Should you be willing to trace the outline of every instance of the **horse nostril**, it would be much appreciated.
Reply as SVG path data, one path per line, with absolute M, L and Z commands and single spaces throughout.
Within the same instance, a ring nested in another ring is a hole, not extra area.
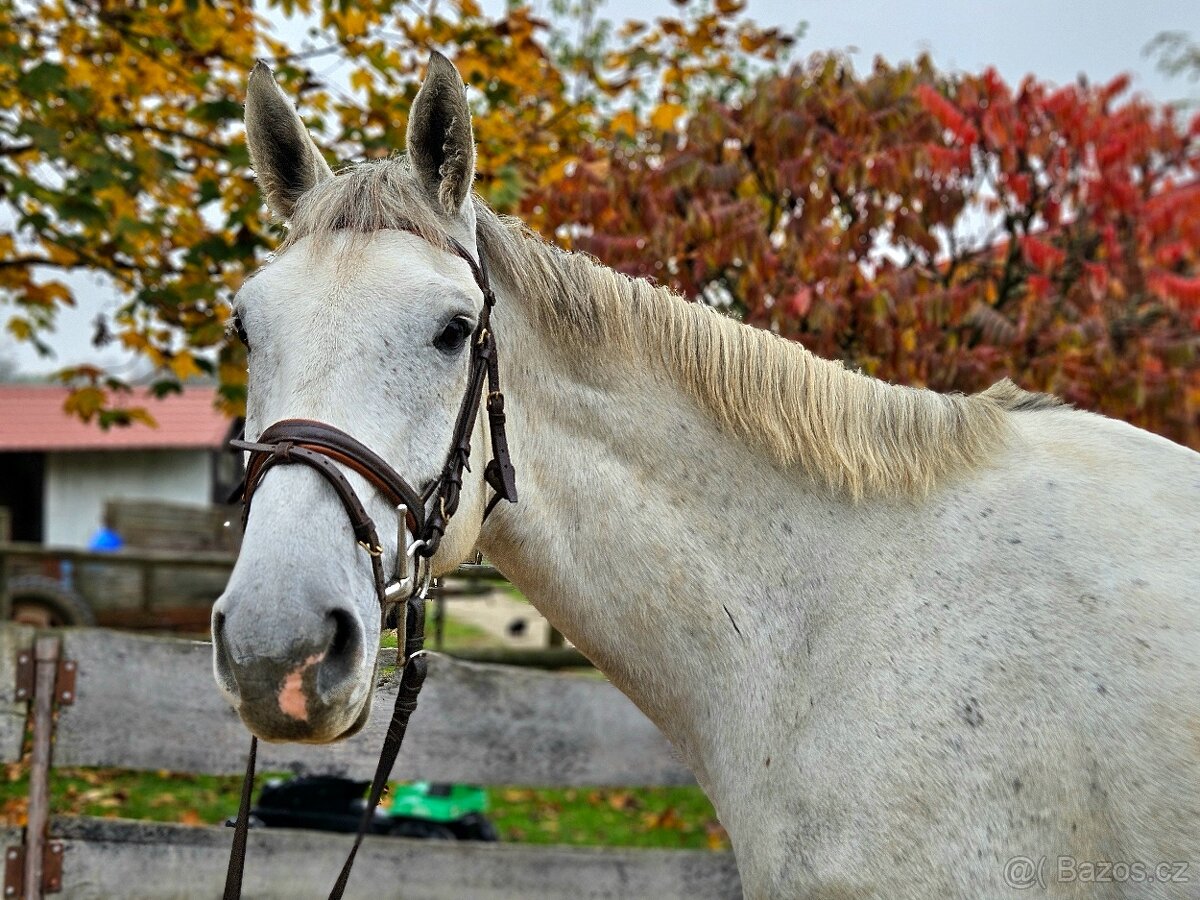
M 332 622 L 333 632 L 318 674 L 317 682 L 318 690 L 322 693 L 344 688 L 346 684 L 354 679 L 363 656 L 363 638 L 362 629 L 356 617 L 347 609 L 333 609 L 328 614 L 328 619 Z
M 236 683 L 226 641 L 224 635 L 224 630 L 226 618 L 224 614 L 214 610 L 211 627 L 214 650 L 214 671 L 218 682 L 225 690 L 232 691 L 236 690 Z
M 327 652 L 327 658 L 340 656 L 348 650 L 354 642 L 358 630 L 357 625 L 353 617 L 347 610 L 337 609 L 330 612 L 329 617 L 334 621 L 334 633 Z

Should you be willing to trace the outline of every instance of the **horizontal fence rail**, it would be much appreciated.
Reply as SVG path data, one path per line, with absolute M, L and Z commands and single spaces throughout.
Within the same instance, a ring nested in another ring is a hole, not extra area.
M 360 850 L 346 898 L 412 898 L 422 900 L 588 900 L 603 898 L 653 898 L 657 900 L 729 900 L 742 896 L 731 854 L 699 851 L 619 849 L 502 844 L 368 837 Z M 110 820 L 62 818 L 52 821 L 52 834 L 63 841 L 65 859 L 63 888 L 67 896 L 99 900 L 113 897 L 176 900 L 220 896 L 232 829 L 136 823 Z M 250 833 L 243 896 L 292 900 L 325 896 L 348 849 L 352 836 L 316 832 L 256 829 Z
M 621 692 L 599 679 L 469 663 L 430 653 L 429 674 L 394 776 L 399 779 L 555 786 L 639 786 L 693 784 L 694 779 L 653 724 Z M 210 644 L 91 629 L 63 630 L 63 655 L 77 663 L 77 701 L 59 713 L 55 751 L 57 765 L 104 766 L 231 775 L 243 771 L 249 734 L 214 687 Z M 395 699 L 395 680 L 387 679 L 377 690 L 370 721 L 360 734 L 334 745 L 262 744 L 259 750 L 259 769 L 371 777 Z

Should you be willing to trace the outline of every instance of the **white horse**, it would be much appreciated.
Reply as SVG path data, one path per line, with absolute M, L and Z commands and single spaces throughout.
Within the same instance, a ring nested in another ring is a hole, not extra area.
M 467 264 L 445 248 L 447 235 L 487 261 L 499 299 L 493 314 L 522 500 L 481 521 L 488 497 L 481 473 L 489 451 L 482 421 L 461 505 L 434 561 L 447 572 L 478 547 L 670 737 L 709 796 L 731 837 L 747 897 L 992 898 L 1041 879 L 1052 896 L 1200 897 L 1200 455 L 1142 430 L 1001 384 L 977 396 L 944 395 L 877 382 L 643 282 L 548 245 L 471 196 L 475 149 L 462 81 L 451 63 L 436 54 L 411 112 L 407 157 L 364 163 L 333 175 L 265 66 L 251 75 L 246 115 L 249 146 L 270 207 L 291 225 L 281 252 L 239 291 L 235 310 L 251 349 L 247 436 L 284 417 L 307 417 L 336 425 L 370 446 L 418 486 L 438 477 L 467 375 L 463 344 L 483 304 Z M 213 613 L 216 679 L 249 727 L 263 738 L 329 742 L 362 727 L 375 679 L 380 614 L 368 563 L 332 490 L 314 473 L 295 465 L 275 470 L 259 487 L 236 569 Z M 357 473 L 347 473 L 386 537 L 395 514 Z

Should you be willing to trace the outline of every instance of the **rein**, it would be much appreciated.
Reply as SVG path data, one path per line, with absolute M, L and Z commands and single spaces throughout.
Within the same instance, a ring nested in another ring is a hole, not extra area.
M 451 249 L 467 263 L 484 298 L 484 307 L 472 337 L 467 387 L 458 412 L 447 457 L 439 477 L 420 493 L 379 455 L 348 434 L 328 424 L 306 419 L 284 419 L 264 429 L 257 441 L 233 440 L 230 445 L 251 454 L 242 489 L 243 525 L 248 522 L 253 496 L 268 471 L 279 465 L 300 464 L 315 470 L 333 488 L 349 518 L 355 540 L 368 554 L 383 619 L 394 605 L 404 602 L 404 643 L 397 663 L 401 670 L 399 689 L 367 801 L 352 848 L 331 891 L 330 900 L 342 898 L 355 859 L 396 760 L 428 669 L 424 644 L 425 601 L 431 575 L 431 559 L 440 544 L 448 522 L 458 508 L 464 469 L 469 469 L 472 433 L 478 417 L 485 380 L 492 455 L 483 477 L 496 493 L 483 512 L 485 520 L 501 499 L 516 503 L 515 471 L 511 463 L 505 429 L 504 399 L 500 386 L 496 343 L 489 318 L 495 299 L 481 255 L 478 263 L 460 243 L 449 237 Z M 383 567 L 383 549 L 376 526 L 339 465 L 355 471 L 396 508 L 398 539 L 392 577 L 388 580 Z M 224 900 L 238 900 L 241 895 L 257 749 L 257 737 L 252 737 L 226 878 Z

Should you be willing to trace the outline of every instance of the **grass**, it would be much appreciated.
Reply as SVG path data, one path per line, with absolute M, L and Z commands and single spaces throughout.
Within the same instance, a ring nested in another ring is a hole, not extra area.
M 537 788 L 489 788 L 490 816 L 503 840 L 539 844 L 570 844 L 682 849 L 729 849 L 729 841 L 706 796 L 698 787 L 674 787 L 670 788 L 541 789 Z
M 483 629 L 460 621 L 450 616 L 446 616 L 443 626 L 443 649 L 471 649 L 503 646 L 503 643 Z M 436 627 L 433 604 L 428 605 L 425 624 L 426 646 L 434 648 Z M 393 648 L 397 646 L 397 639 L 394 630 L 383 633 L 380 646 Z
M 726 849 L 729 843 L 705 795 L 695 787 L 560 789 L 493 787 L 488 788 L 489 814 L 503 842 L 707 849 Z M 51 807 L 56 814 L 135 819 L 191 825 L 218 825 L 236 814 L 241 777 L 138 772 L 127 769 L 55 769 L 51 777 Z M 24 765 L 12 764 L 0 789 L 0 812 L 6 825 L 24 825 L 26 811 L 27 775 Z M 285 775 L 262 773 L 256 780 L 256 793 L 268 779 Z

